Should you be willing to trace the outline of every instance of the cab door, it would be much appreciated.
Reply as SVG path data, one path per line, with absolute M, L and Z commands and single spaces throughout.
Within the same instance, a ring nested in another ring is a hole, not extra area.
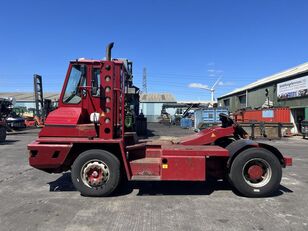
M 101 85 L 101 67 L 98 65 L 94 65 L 89 68 L 89 72 L 90 74 L 88 80 L 89 81 L 87 85 L 91 87 L 89 87 L 88 96 L 88 100 L 87 104 L 88 108 L 88 113 L 90 114 L 94 112 L 102 113 L 101 102 L 101 94 L 103 90 L 103 88 Z

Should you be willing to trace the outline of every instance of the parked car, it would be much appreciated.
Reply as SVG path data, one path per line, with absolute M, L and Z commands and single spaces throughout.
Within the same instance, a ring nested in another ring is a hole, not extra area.
M 11 128 L 16 129 L 25 128 L 26 126 L 25 121 L 26 120 L 20 117 L 8 117 L 6 120 L 7 125 Z

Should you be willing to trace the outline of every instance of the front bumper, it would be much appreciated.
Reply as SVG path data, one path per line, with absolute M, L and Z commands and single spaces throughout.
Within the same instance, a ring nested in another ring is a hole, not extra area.
M 72 144 L 49 144 L 43 143 L 43 144 L 36 141 L 35 141 L 28 145 L 29 155 L 29 163 L 32 167 L 37 168 L 42 170 L 47 169 L 56 169 L 62 166 L 67 157 L 70 150 L 71 150 Z

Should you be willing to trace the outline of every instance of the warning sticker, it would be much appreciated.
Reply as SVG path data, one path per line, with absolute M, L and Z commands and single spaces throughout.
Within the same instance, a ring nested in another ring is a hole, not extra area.
M 212 139 L 214 137 L 216 137 L 215 133 L 212 133 L 211 135 Z
M 168 168 L 168 164 L 163 164 L 162 167 L 163 169 L 167 169 Z

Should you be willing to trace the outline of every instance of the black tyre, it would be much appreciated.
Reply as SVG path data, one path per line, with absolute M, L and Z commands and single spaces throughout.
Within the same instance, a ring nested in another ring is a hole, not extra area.
M 120 163 L 117 157 L 109 152 L 102 150 L 98 149 L 94 149 L 83 152 L 79 155 L 74 162 L 72 168 L 72 174 L 71 172 L 72 181 L 75 187 L 82 195 L 87 196 L 107 196 L 111 194 L 117 187 L 119 183 L 120 179 Z
M 0 142 L 4 142 L 6 138 L 6 128 L 2 126 L 0 126 Z
M 282 173 L 282 168 L 280 163 L 277 157 L 272 153 L 267 150 L 260 148 L 251 148 L 244 151 L 237 156 L 235 158 L 232 163 L 229 175 L 229 177 L 234 187 L 243 195 L 249 197 L 261 197 L 268 196 L 277 191 L 281 181 Z

